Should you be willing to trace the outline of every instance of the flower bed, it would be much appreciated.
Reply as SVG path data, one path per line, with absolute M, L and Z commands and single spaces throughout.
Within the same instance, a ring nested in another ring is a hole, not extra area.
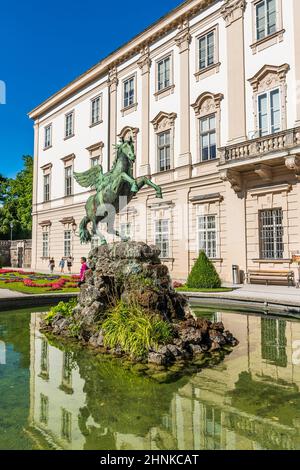
M 70 289 L 74 289 L 78 287 L 79 275 L 68 276 L 50 275 L 38 273 L 30 272 L 26 272 L 22 270 L 4 269 L 0 269 L 0 286 L 1 288 L 1 283 L 6 285 L 8 288 L 10 284 L 20 286 L 20 289 L 15 288 L 18 290 L 27 291 L 26 288 L 31 289 L 39 289 L 42 291 L 60 291 Z

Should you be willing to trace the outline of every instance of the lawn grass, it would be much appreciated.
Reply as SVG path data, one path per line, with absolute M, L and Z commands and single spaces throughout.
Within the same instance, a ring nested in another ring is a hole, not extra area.
M 209 288 L 190 288 L 186 286 L 182 286 L 182 287 L 175 288 L 176 291 L 183 292 L 224 292 L 230 292 L 234 289 L 224 287 L 208 289 Z
M 23 293 L 28 294 L 30 294 L 59 293 L 57 294 L 64 293 L 79 292 L 79 288 L 64 288 L 60 290 L 51 290 L 51 288 L 27 287 L 21 282 L 7 283 L 0 281 L 0 289 L 9 289 L 9 290 Z

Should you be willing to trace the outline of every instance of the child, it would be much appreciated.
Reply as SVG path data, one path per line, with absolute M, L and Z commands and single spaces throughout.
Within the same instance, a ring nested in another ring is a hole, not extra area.
M 49 264 L 50 272 L 53 273 L 55 265 L 55 262 L 53 257 L 52 257 L 49 262 Z
M 67 259 L 67 266 L 69 274 L 71 274 L 71 271 L 73 259 L 70 255 Z
M 59 266 L 61 269 L 61 273 L 64 273 L 65 261 L 63 257 L 62 257 L 60 261 Z
M 85 281 L 85 274 L 88 268 L 87 263 L 87 261 L 85 257 L 81 257 L 81 263 L 80 276 L 80 280 L 78 284 L 78 286 L 81 286 Z

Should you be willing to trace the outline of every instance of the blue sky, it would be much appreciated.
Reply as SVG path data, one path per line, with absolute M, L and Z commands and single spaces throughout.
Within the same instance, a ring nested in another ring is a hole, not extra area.
M 33 154 L 33 130 L 32 123 L 27 116 L 28 112 L 45 99 L 141 31 L 173 8 L 180 4 L 183 0 L 171 0 L 144 2 L 140 0 L 102 2 L 101 0 L 53 0 L 49 3 L 38 0 L 28 0 L 24 2 L 12 0 L 1 2 L 0 11 L 1 22 L 0 31 L 0 80 L 6 83 L 6 105 L 0 105 L 0 173 L 12 177 L 22 168 L 22 154 Z

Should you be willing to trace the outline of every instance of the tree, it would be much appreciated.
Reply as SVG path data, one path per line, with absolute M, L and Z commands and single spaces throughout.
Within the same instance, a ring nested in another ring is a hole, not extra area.
M 7 189 L 8 179 L 0 174 L 0 206 L 2 206 L 4 202 L 6 194 Z
M 4 181 L 1 184 L 1 189 L 3 190 L 3 194 L 0 193 L 0 204 L 2 202 L 0 209 L 0 235 L 3 238 L 9 238 L 10 234 L 10 224 L 13 223 L 14 238 L 22 238 L 26 239 L 31 237 L 32 219 L 32 201 L 33 179 L 33 160 L 31 156 L 27 155 L 28 156 L 23 156 L 24 168 L 18 173 L 14 179 L 6 179 L 2 177 Z
M 188 277 L 186 285 L 190 288 L 205 288 L 210 289 L 217 288 L 221 287 L 221 280 L 211 260 L 210 261 L 204 251 L 200 251 L 198 258 L 193 267 Z

